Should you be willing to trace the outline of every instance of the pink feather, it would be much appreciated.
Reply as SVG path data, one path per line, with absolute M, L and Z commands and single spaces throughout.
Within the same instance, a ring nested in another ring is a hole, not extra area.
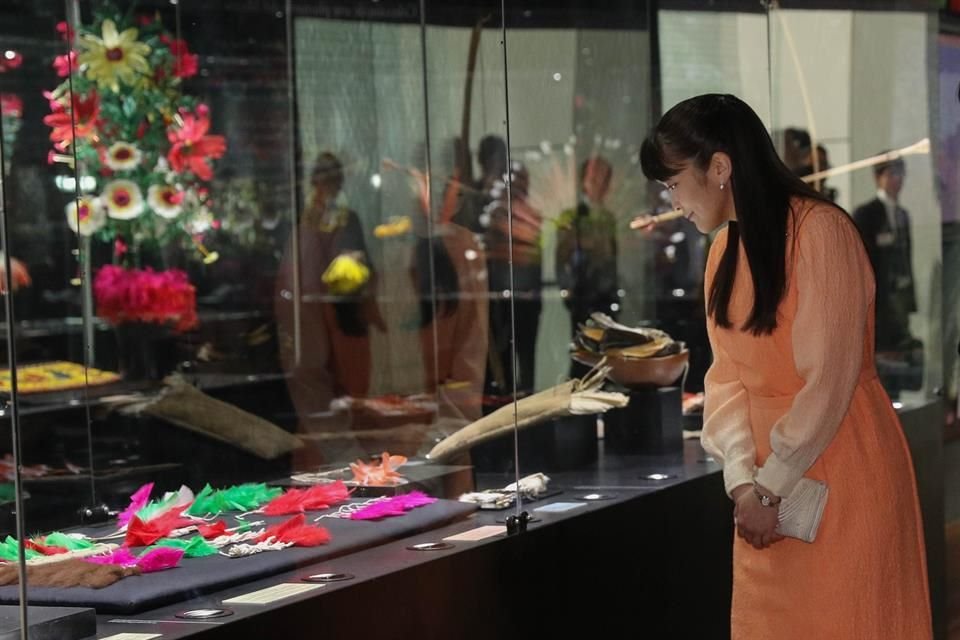
M 152 482 L 142 486 L 131 496 L 129 506 L 122 512 L 118 515 L 118 524 L 122 526 L 126 525 L 135 513 L 145 506 L 149 501 L 150 496 L 154 487 L 154 483 Z
M 146 553 L 136 560 L 136 565 L 142 573 L 149 573 L 176 567 L 184 554 L 184 550 L 175 548 L 163 547 L 158 547 Z
M 350 518 L 354 520 L 372 520 L 403 515 L 407 511 L 417 507 L 433 503 L 437 500 L 421 492 L 412 492 L 407 494 L 392 497 L 359 510 L 351 514 Z
M 89 556 L 84 558 L 85 561 L 97 564 L 110 564 L 119 565 L 127 567 L 133 566 L 137 564 L 137 558 L 126 548 L 121 548 L 104 555 Z

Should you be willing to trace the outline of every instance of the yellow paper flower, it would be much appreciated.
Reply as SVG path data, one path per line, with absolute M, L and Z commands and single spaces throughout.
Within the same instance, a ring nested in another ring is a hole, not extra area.
M 106 221 L 106 213 L 98 199 L 86 197 L 82 197 L 69 202 L 65 208 L 68 225 L 74 232 L 88 237 L 103 227 Z
M 123 141 L 117 142 L 110 146 L 106 153 L 105 162 L 109 168 L 115 171 L 128 170 L 136 168 L 139 164 L 142 158 L 142 152 L 134 145 Z
M 119 220 L 130 220 L 136 218 L 143 212 L 144 204 L 142 193 L 137 184 L 129 180 L 116 180 L 107 184 L 101 197 L 107 208 L 108 217 Z
M 151 51 L 148 45 L 138 40 L 138 30 L 131 27 L 118 34 L 114 21 L 107 19 L 102 23 L 102 38 L 91 34 L 83 34 L 81 45 L 83 49 L 78 59 L 81 66 L 86 65 L 86 72 L 89 78 L 97 83 L 101 89 L 109 88 L 118 93 L 120 80 L 127 85 L 134 85 L 140 75 L 150 75 L 150 67 L 146 57 Z
M 355 257 L 348 254 L 341 254 L 332 261 L 322 276 L 323 282 L 327 285 L 330 292 L 339 295 L 346 295 L 354 293 L 364 285 L 369 280 L 370 274 L 368 267 Z
M 182 208 L 183 193 L 171 185 L 151 185 L 148 190 L 147 202 L 152 210 L 158 215 L 167 219 L 173 219 L 180 215 Z

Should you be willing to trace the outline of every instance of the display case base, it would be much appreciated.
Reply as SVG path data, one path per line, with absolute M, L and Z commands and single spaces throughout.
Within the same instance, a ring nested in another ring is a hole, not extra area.
M 63 607 L 29 606 L 28 614 L 29 637 L 33 640 L 76 640 L 93 636 L 97 629 L 95 610 L 91 608 Z M 13 605 L 1 605 L 0 610 L 0 640 L 20 640 L 21 634 L 20 607 Z

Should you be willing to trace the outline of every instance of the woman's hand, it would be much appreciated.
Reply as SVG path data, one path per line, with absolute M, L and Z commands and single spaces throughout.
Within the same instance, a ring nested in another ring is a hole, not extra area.
M 764 549 L 784 538 L 775 531 L 778 524 L 779 505 L 765 508 L 754 493 L 752 485 L 745 484 L 733 489 L 732 496 L 735 502 L 734 519 L 738 535 L 757 549 Z

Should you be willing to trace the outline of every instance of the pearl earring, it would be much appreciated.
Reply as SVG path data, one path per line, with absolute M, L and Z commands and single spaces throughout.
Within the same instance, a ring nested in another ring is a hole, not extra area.
M 724 190 L 725 186 L 724 182 L 723 184 L 722 182 L 720 185 L 720 190 Z

